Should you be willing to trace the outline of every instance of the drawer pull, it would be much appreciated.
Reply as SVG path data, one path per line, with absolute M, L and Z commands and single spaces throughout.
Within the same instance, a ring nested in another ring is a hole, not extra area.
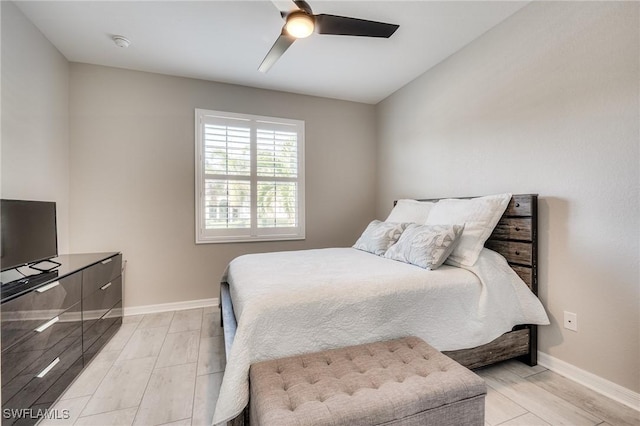
M 42 378 L 52 369 L 60 362 L 60 358 L 58 357 L 53 361 L 44 369 L 38 374 L 35 376 L 38 378 Z
M 56 317 L 43 324 L 35 329 L 36 332 L 40 333 L 42 332 L 54 324 L 59 321 L 59 316 L 56 316 Z
M 100 287 L 101 290 L 105 290 L 111 286 L 112 284 L 112 282 L 110 282 L 104 285 L 105 286 Z
M 41 293 L 45 292 L 60 285 L 60 281 L 56 281 L 36 289 L 36 292 Z
M 101 262 L 101 264 L 105 265 L 111 262 L 112 262 L 112 258 L 108 258 L 110 259 L 107 259 Z

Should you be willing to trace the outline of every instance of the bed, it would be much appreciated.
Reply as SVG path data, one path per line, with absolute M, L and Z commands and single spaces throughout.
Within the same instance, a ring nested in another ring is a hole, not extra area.
M 233 261 L 221 283 L 221 308 L 227 358 L 227 365 L 214 420 L 214 424 L 221 424 L 241 414 L 248 400 L 248 368 L 251 363 L 300 353 L 417 334 L 450 357 L 469 368 L 475 368 L 515 357 L 532 366 L 537 363 L 537 324 L 545 324 L 548 320 L 538 300 L 530 294 L 537 294 L 537 195 L 513 195 L 474 266 L 442 266 L 432 272 L 350 248 L 322 249 L 243 256 Z M 531 291 L 514 286 L 510 280 L 501 278 L 509 273 L 520 278 Z M 306 273 L 304 281 L 297 278 L 293 271 Z M 393 279 L 402 275 L 402 282 Z M 239 423 L 240 415 L 233 423 Z

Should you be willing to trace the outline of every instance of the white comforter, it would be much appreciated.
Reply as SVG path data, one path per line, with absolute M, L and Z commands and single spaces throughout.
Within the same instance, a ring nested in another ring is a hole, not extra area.
M 488 343 L 518 324 L 549 324 L 548 318 L 541 304 L 499 254 L 484 248 L 474 267 L 456 267 L 444 265 L 433 272 L 350 248 L 323 249 L 247 255 L 236 258 L 228 266 L 225 278 L 229 284 L 238 326 L 227 364 L 213 421 L 216 425 L 236 417 L 248 403 L 248 374 L 250 365 L 255 362 L 321 350 L 413 335 L 420 337 L 439 350 L 453 350 L 473 347 Z

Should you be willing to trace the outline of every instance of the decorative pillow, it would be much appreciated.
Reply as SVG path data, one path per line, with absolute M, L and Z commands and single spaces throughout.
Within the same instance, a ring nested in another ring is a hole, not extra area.
M 400 199 L 396 204 L 387 218 L 385 222 L 406 223 L 412 223 L 423 224 L 425 223 L 431 209 L 436 204 L 433 202 L 424 202 L 408 199 Z
M 425 225 L 409 224 L 396 243 L 387 250 L 385 257 L 395 260 L 419 266 L 423 268 L 432 270 L 438 268 L 447 258 L 453 250 L 463 231 L 465 225 Z
M 382 222 L 378 220 L 373 220 L 367 227 L 363 233 L 354 245 L 353 248 L 365 251 L 381 256 L 399 239 L 404 230 L 407 226 L 407 224 Z
M 465 224 L 464 232 L 450 256 L 451 260 L 466 266 L 471 266 L 476 262 L 480 252 L 505 210 L 511 198 L 511 194 L 500 194 L 464 200 L 460 199 L 446 199 L 438 201 L 431 210 L 426 222 L 427 225 L 444 224 Z

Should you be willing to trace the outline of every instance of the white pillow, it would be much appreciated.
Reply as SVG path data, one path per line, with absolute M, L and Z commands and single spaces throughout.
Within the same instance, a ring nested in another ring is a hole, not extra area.
M 400 199 L 396 204 L 387 218 L 385 222 L 404 223 L 412 223 L 423 224 L 425 223 L 431 209 L 436 204 L 433 202 L 422 202 L 410 199 Z
M 399 239 L 407 224 L 382 222 L 378 220 L 373 220 L 367 227 L 363 233 L 354 245 L 353 248 L 365 251 L 381 256 Z
M 476 262 L 481 250 L 506 209 L 511 198 L 511 194 L 499 194 L 465 200 L 461 199 L 446 199 L 438 201 L 432 208 L 426 221 L 426 225 L 457 224 L 466 224 L 459 243 L 448 258 L 465 266 L 471 266 Z
M 423 268 L 432 270 L 438 268 L 447 258 L 455 247 L 463 231 L 464 226 L 456 225 L 425 225 L 409 224 L 396 243 L 387 250 L 384 256 L 391 259 L 415 265 Z

